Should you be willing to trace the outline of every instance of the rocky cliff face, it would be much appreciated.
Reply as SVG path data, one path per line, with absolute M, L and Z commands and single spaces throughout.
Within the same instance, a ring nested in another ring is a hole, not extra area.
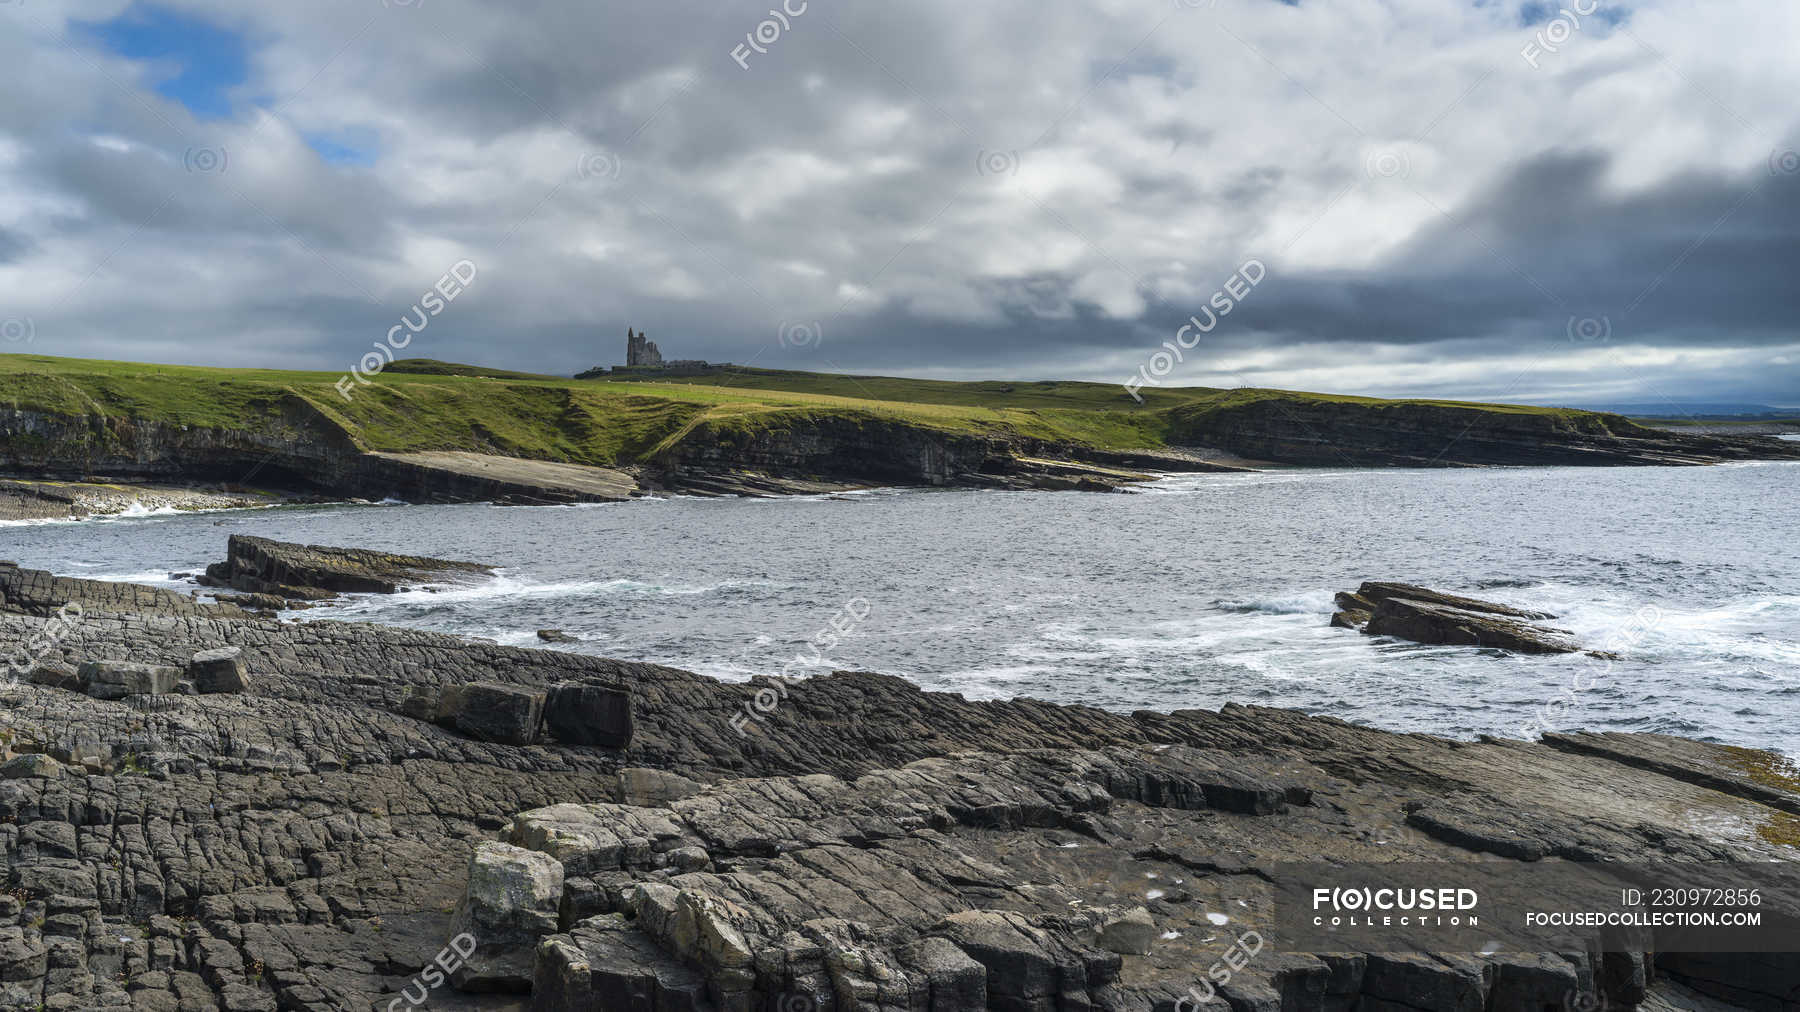
M 269 407 L 262 425 L 242 428 L 187 427 L 109 416 L 75 416 L 16 410 L 0 410 L 0 473 L 75 480 L 94 475 L 175 483 L 221 483 L 359 498 L 397 497 L 413 502 L 509 499 L 525 503 L 583 501 L 606 496 L 470 468 L 432 467 L 407 455 L 366 453 L 340 424 L 300 397 L 287 396 Z M 1270 398 L 1231 406 L 1176 409 L 1170 416 L 1170 443 L 1213 448 L 1254 460 L 1312 466 L 1406 466 L 1699 464 L 1744 459 L 1800 459 L 1800 445 L 1766 438 L 1695 435 L 1643 428 L 1616 416 L 1509 413 L 1445 406 Z M 763 484 L 731 478 L 749 472 L 786 478 L 869 484 L 959 485 L 980 487 L 1108 489 L 1142 478 L 1096 465 L 1125 463 L 1159 470 L 1218 469 L 1202 459 L 1152 452 L 1124 454 L 1018 437 L 958 433 L 871 414 L 782 412 L 763 428 L 702 423 L 651 460 L 638 462 L 639 476 L 649 485 L 755 492 Z
M 267 418 L 260 428 L 228 429 L 180 426 L 111 416 L 75 416 L 0 409 L 0 471 L 75 480 L 94 475 L 175 482 L 199 481 L 259 484 L 281 488 L 347 492 L 339 486 L 354 478 L 361 452 L 347 432 L 300 397 L 286 397 Z
M 1233 406 L 1181 408 L 1173 410 L 1170 442 L 1217 447 L 1248 458 L 1308 466 L 1384 466 L 1429 467 L 1501 465 L 1693 465 L 1745 459 L 1800 459 L 1800 448 L 1768 438 L 1695 435 L 1647 428 L 1615 415 L 1510 413 L 1440 405 L 1267 398 Z

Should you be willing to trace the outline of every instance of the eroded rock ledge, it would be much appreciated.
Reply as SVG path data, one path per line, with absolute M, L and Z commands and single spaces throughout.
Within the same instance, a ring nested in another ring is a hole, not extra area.
M 1553 614 L 1519 609 L 1493 602 L 1449 594 L 1414 585 L 1394 582 L 1365 581 L 1355 593 L 1339 592 L 1335 599 L 1340 610 L 1332 615 L 1331 626 L 1358 630 L 1370 636 L 1389 636 L 1427 644 L 1486 647 L 1533 654 L 1572 653 L 1582 649 L 1566 630 L 1537 624 L 1557 617 Z
M 41 639 L 59 606 L 79 600 L 84 618 L 56 636 L 38 666 L 129 663 L 192 670 L 200 652 L 236 646 L 244 675 L 223 692 L 170 694 L 155 677 L 114 699 L 29 680 L 0 692 L 8 761 L 0 774 L 0 1007 L 331 1010 L 405 1007 L 448 942 L 471 930 L 482 946 L 425 1000 L 430 1009 L 763 1009 L 836 1008 L 1171 1009 L 1244 928 L 1268 932 L 1259 869 L 1290 860 L 1793 860 L 1800 784 L 1776 756 L 1654 735 L 1551 735 L 1541 742 L 1458 742 L 1262 708 L 1124 714 L 1028 701 L 972 702 L 875 674 L 843 673 L 793 684 L 779 706 L 740 736 L 730 722 L 757 690 L 661 666 L 471 642 L 424 632 L 336 622 L 284 623 L 179 607 L 180 596 L 15 570 L 0 574 L 0 641 Z M 1280 955 L 1268 948 L 1218 989 L 1231 1009 L 1542 1009 L 1596 996 L 1653 1007 L 1688 986 L 1744 1008 L 1786 1008 L 1800 972 L 1790 958 L 1710 957 Z M 563 683 L 620 688 L 634 727 L 624 747 L 571 744 L 549 722 L 526 744 L 489 740 L 440 712 L 477 682 L 545 696 Z
M 328 599 L 343 593 L 395 593 L 409 585 L 474 579 L 493 575 L 493 567 L 471 562 L 411 556 L 369 550 L 295 544 L 235 533 L 229 537 L 226 560 L 208 566 L 204 583 L 252 593 L 306 600 Z

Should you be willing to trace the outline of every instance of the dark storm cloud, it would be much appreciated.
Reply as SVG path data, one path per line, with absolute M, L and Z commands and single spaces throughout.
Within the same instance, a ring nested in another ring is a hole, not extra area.
M 1800 181 L 1788 95 L 1800 77 L 1783 55 L 1784 13 L 1760 33 L 1723 35 L 1655 2 L 1528 65 L 1518 54 L 1543 19 L 1512 6 L 1355 10 L 1224 1 L 1215 9 L 1024 4 L 809 5 L 742 67 L 732 52 L 767 17 L 768 3 L 401 5 L 335 0 L 301 8 L 187 0 L 169 9 L 235 33 L 247 52 L 246 82 L 211 94 L 200 113 L 156 92 L 150 65 L 98 47 L 45 11 L 6 10 L 18 31 L 0 36 L 19 94 L 0 111 L 0 313 L 36 320 L 40 349 L 63 354 L 340 369 L 361 354 L 451 262 L 472 259 L 480 277 L 410 352 L 561 373 L 617 360 L 626 325 L 647 329 L 668 354 L 782 367 L 936 375 L 1124 379 L 1251 257 L 1269 271 L 1171 381 L 1329 387 L 1373 392 L 1643 399 L 1672 384 L 1716 397 L 1790 385 L 1800 353 L 1791 270 L 1800 246 Z M 1605 320 L 1608 341 L 1570 342 L 1571 320 Z M 113 0 L 84 13 L 95 23 L 145 10 Z M 818 326 L 816 347 L 781 343 L 782 327 Z

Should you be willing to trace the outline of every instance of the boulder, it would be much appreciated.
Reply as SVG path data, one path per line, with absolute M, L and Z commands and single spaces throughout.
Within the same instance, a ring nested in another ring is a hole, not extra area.
M 75 666 L 59 661 L 43 661 L 34 666 L 28 676 L 28 681 L 41 686 L 79 692 L 85 688 Z
M 923 939 L 901 950 L 899 954 L 905 966 L 925 977 L 931 998 L 930 1012 L 956 1012 L 963 1009 L 984 1009 L 988 1007 L 986 967 L 945 938 L 932 936 Z
M 421 685 L 408 685 L 403 689 L 399 707 L 400 712 L 421 721 L 437 722 L 442 714 L 443 692 L 437 686 Z
M 1149 955 L 1157 934 L 1157 929 L 1148 910 L 1143 907 L 1137 907 L 1107 918 L 1102 923 L 1096 938 L 1096 944 L 1101 948 L 1118 954 Z
M 240 647 L 228 646 L 195 653 L 187 668 L 187 676 L 199 694 L 248 692 L 249 680 Z
M 560 643 L 570 643 L 579 642 L 579 638 L 566 633 L 560 629 L 539 629 L 536 633 L 539 639 L 545 642 Z
M 477 845 L 470 859 L 465 895 L 453 914 L 450 935 L 452 940 L 465 933 L 475 940 L 474 952 L 450 975 L 456 987 L 466 992 L 527 992 L 531 987 L 535 955 L 539 940 L 558 931 L 558 905 L 563 887 L 564 867 L 549 855 L 487 840 Z
M 553 736 L 563 744 L 588 745 L 622 750 L 629 746 L 634 730 L 631 695 L 622 687 L 569 683 L 561 683 L 550 689 L 544 717 Z
M 26 753 L 18 756 L 0 765 L 0 780 L 37 779 L 51 779 L 59 776 L 64 770 L 64 765 L 47 755 L 36 753 Z
M 544 716 L 545 692 L 531 688 L 501 683 L 485 682 L 451 687 L 443 693 L 439 708 L 439 719 L 447 722 L 458 732 L 481 741 L 516 745 L 529 744 L 536 740 Z
M 119 661 L 88 661 L 79 666 L 78 676 L 90 696 L 105 700 L 117 700 L 129 695 L 147 695 L 173 693 L 182 672 L 174 667 Z

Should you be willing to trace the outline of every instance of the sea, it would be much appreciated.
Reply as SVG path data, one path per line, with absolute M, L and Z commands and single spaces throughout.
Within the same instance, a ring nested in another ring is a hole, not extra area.
M 558 628 L 578 641 L 550 648 L 666 664 L 733 681 L 780 673 L 802 678 L 838 669 L 882 672 L 973 699 L 1035 698 L 1118 710 L 1216 708 L 1228 702 L 1297 708 L 1388 729 L 1468 739 L 1581 729 L 1663 732 L 1800 754 L 1800 462 L 1766 462 L 1690 468 L 1301 469 L 1169 476 L 1127 493 L 890 489 L 766 499 L 655 497 L 614 504 L 524 508 L 487 505 L 326 505 L 0 525 L 0 558 L 69 575 L 195 590 L 189 575 L 222 558 L 231 533 L 477 561 L 500 567 L 496 577 L 471 586 L 425 587 L 291 614 L 288 621 L 371 621 L 539 647 L 538 629 Z M 1367 580 L 1401 580 L 1545 611 L 1582 643 L 1617 656 L 1521 656 L 1487 649 L 1416 645 L 1329 627 L 1334 594 Z

